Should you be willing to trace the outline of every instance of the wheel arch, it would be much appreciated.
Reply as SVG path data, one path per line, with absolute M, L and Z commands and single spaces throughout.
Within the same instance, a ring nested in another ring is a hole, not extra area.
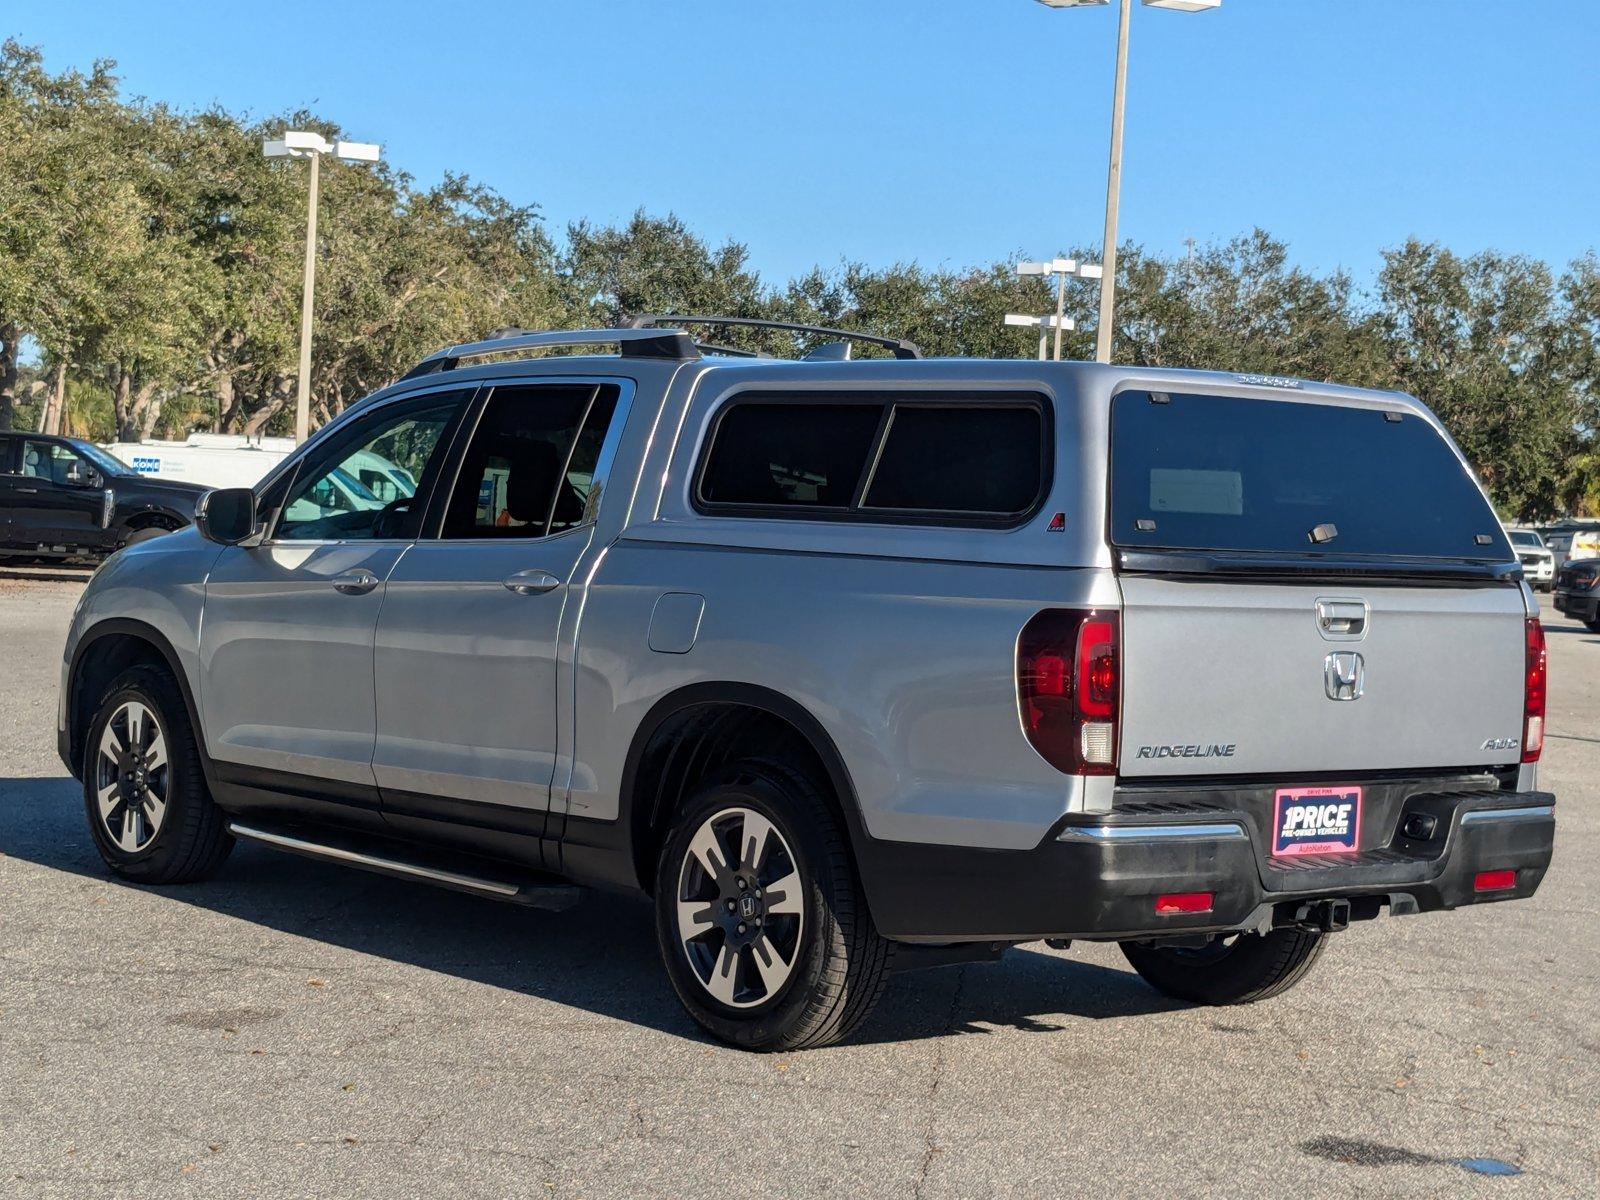
M 122 530 L 127 534 L 154 527 L 175 531 L 190 525 L 192 521 L 176 511 L 158 507 L 139 509 L 129 514 L 121 523 Z
M 132 618 L 106 618 L 87 629 L 74 650 L 69 674 L 63 755 L 74 778 L 81 778 L 84 740 L 94 714 L 91 706 L 99 690 L 125 669 L 144 663 L 163 667 L 176 679 L 209 781 L 210 765 L 204 747 L 197 704 L 187 675 L 170 640 L 152 625 Z
M 702 682 L 675 689 L 654 704 L 636 729 L 625 761 L 620 787 L 618 821 L 637 887 L 648 893 L 654 886 L 654 861 L 672 814 L 695 782 L 721 765 L 716 756 L 720 750 L 723 762 L 752 753 L 764 743 L 774 753 L 813 771 L 844 826 L 858 870 L 866 835 L 852 778 L 835 742 L 820 721 L 801 704 L 768 687 L 736 682 Z

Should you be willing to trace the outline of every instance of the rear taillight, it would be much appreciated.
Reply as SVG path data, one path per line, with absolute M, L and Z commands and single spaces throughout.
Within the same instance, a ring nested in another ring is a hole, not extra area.
M 1527 618 L 1525 626 L 1526 665 L 1525 674 L 1525 718 L 1521 760 L 1525 763 L 1537 762 L 1541 755 L 1543 746 L 1547 688 L 1547 658 L 1545 636 L 1539 618 Z
M 1053 609 L 1040 612 L 1028 621 L 1018 640 L 1016 674 L 1020 713 L 1025 734 L 1036 751 L 1058 770 L 1071 774 L 1106 775 L 1115 774 L 1120 687 L 1119 623 L 1116 613 Z

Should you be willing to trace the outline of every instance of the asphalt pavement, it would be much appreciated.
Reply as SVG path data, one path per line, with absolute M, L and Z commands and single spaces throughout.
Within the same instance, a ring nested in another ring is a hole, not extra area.
M 862 1196 L 1597 1197 L 1600 1181 L 1600 636 L 1547 612 L 1552 684 L 1542 785 L 1559 794 L 1557 858 L 1537 898 L 1448 914 L 1381 919 L 1338 935 L 1309 979 L 1285 996 L 1252 1007 L 1205 1009 L 1165 1001 L 1135 977 L 1114 947 L 1018 948 L 997 963 L 897 975 L 873 1020 L 847 1045 L 791 1055 L 748 1055 L 710 1043 L 678 1008 L 658 962 L 646 906 L 597 894 L 564 914 L 523 910 L 240 845 L 214 882 L 160 891 L 114 882 L 91 847 L 80 792 L 55 757 L 53 727 L 60 651 L 78 584 L 0 572 L 0 1195 L 26 1197 Z

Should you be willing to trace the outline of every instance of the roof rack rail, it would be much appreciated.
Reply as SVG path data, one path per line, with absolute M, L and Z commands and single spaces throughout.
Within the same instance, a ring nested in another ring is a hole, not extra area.
M 613 344 L 618 346 L 623 357 L 692 361 L 700 356 L 695 342 L 682 331 L 616 328 L 567 331 L 534 331 L 507 329 L 497 331 L 484 340 L 444 348 L 425 358 L 400 378 L 406 380 L 453 369 L 465 360 L 528 349 Z
M 623 320 L 622 328 L 644 329 L 649 327 L 700 324 L 739 326 L 823 335 L 833 338 L 879 345 L 889 349 L 897 359 L 918 359 L 922 357 L 920 348 L 909 340 L 806 324 L 747 317 L 683 315 L 640 315 Z

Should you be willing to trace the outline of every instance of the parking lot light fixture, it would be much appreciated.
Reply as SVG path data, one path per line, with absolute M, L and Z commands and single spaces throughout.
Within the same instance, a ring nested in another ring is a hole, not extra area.
M 309 400 L 311 357 L 311 343 L 320 160 L 325 155 L 352 162 L 375 163 L 380 160 L 381 147 L 376 144 L 339 140 L 331 142 L 313 131 L 285 131 L 280 138 L 263 140 L 263 156 L 270 158 L 305 158 L 309 160 L 308 212 L 305 249 L 295 428 L 295 440 L 302 444 L 309 435 Z
M 1075 324 L 1064 317 L 1064 301 L 1066 280 L 1070 277 L 1096 279 L 1101 277 L 1101 270 L 1097 265 L 1080 263 L 1074 259 L 1058 257 L 1045 262 L 1020 262 L 1015 266 L 1019 276 L 1055 276 L 1057 281 L 1054 350 L 1053 358 L 1058 362 L 1062 356 L 1062 333 L 1075 328 Z
M 1057 331 L 1057 339 L 1062 330 L 1072 330 L 1076 328 L 1074 319 L 1054 315 L 1035 316 L 1023 314 L 1005 314 L 1004 325 L 1019 327 L 1037 327 L 1040 331 L 1037 356 L 1040 361 L 1047 360 L 1048 331 L 1053 328 Z
M 1129 28 L 1131 0 L 1120 0 L 1107 187 L 1106 216 L 1103 246 L 1103 275 L 1100 292 L 1099 318 L 1096 334 L 1096 361 L 1110 363 L 1112 349 L 1118 226 Z M 1223 0 L 1140 0 L 1145 6 L 1191 13 L 1219 8 Z M 1110 0 L 1036 0 L 1041 4 L 1053 8 L 1100 7 Z

